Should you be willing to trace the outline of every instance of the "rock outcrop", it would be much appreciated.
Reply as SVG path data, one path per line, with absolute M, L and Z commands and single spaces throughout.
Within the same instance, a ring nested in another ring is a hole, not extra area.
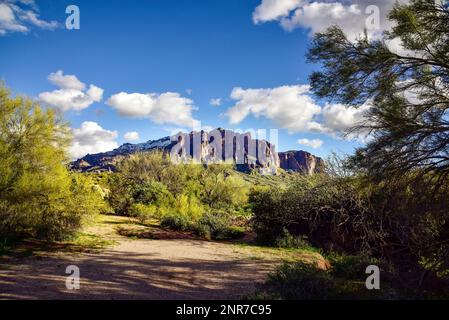
M 197 163 L 221 163 L 225 162 L 235 164 L 238 171 L 247 172 L 255 170 L 262 174 L 276 174 L 279 168 L 289 171 L 299 172 L 309 175 L 319 171 L 323 163 L 321 159 L 303 151 L 276 152 L 274 145 L 265 140 L 253 139 L 250 133 L 240 133 L 219 128 L 209 132 L 201 131 L 195 131 L 188 133 L 179 133 L 172 136 L 137 144 L 126 143 L 118 148 L 108 152 L 87 155 L 71 164 L 72 169 L 78 171 L 99 171 L 114 170 L 118 161 L 133 153 L 159 150 L 170 156 L 171 160 L 175 162 L 187 161 Z
M 304 151 L 288 151 L 286 152 L 279 152 L 278 154 L 280 162 L 280 167 L 287 171 L 299 172 L 306 175 L 312 175 L 316 173 L 320 173 L 324 171 L 324 162 L 322 159 Z

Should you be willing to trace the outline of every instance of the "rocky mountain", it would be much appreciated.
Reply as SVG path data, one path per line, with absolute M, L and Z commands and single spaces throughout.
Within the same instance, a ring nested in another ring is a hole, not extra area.
M 289 151 L 285 152 L 279 152 L 278 154 L 280 162 L 280 166 L 282 169 L 302 173 L 306 175 L 312 175 L 316 173 L 322 173 L 324 170 L 324 161 L 320 158 L 313 155 L 305 151 Z
M 126 143 L 114 150 L 96 154 L 89 154 L 71 163 L 72 170 L 84 172 L 89 171 L 101 171 L 114 170 L 118 161 L 131 154 L 138 152 L 147 152 L 157 150 L 169 155 L 172 161 L 177 162 L 185 161 L 199 163 L 209 163 L 226 162 L 235 164 L 238 171 L 246 172 L 257 170 L 263 174 L 276 174 L 279 168 L 289 171 L 310 175 L 322 171 L 324 164 L 323 160 L 305 151 L 276 152 L 274 145 L 265 140 L 253 139 L 250 133 L 239 133 L 219 128 L 209 132 L 203 131 L 195 131 L 188 133 L 179 133 L 172 136 L 137 144 Z

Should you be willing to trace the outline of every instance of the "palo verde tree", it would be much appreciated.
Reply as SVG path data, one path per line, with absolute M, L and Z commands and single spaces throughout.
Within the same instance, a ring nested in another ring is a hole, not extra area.
M 437 186 L 446 185 L 449 176 L 449 7 L 440 0 L 411 0 L 409 4 L 396 4 L 388 16 L 395 26 L 383 35 L 382 39 L 370 39 L 366 35 L 353 42 L 349 41 L 342 30 L 336 25 L 316 35 L 308 55 L 308 61 L 322 64 L 323 70 L 312 74 L 310 78 L 313 91 L 320 97 L 353 106 L 371 105 L 364 122 L 352 130 L 364 130 L 370 133 L 370 142 L 363 148 L 359 149 L 354 159 L 357 165 L 365 169 L 373 177 L 381 178 L 402 176 L 406 173 L 431 177 Z M 401 46 L 394 49 L 391 44 L 399 42 Z
M 102 198 L 91 183 L 85 177 L 70 173 L 67 167 L 66 149 L 70 141 L 70 128 L 50 109 L 45 110 L 31 100 L 21 97 L 11 98 L 9 92 L 4 86 L 0 86 L 0 238 L 6 238 L 22 236 L 35 236 L 41 238 L 62 238 L 76 231 L 85 217 L 99 211 L 102 205 Z

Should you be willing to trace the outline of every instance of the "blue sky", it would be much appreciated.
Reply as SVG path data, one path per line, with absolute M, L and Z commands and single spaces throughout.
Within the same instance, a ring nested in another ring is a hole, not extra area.
M 350 153 L 358 143 L 340 138 L 340 132 L 359 115 L 352 107 L 328 104 L 315 98 L 307 89 L 308 75 L 319 67 L 306 63 L 305 56 L 313 31 L 324 26 L 315 25 L 305 16 L 303 22 L 294 21 L 295 10 L 301 5 L 295 0 L 194 0 L 68 1 L 44 0 L 29 4 L 10 0 L 0 2 L 0 77 L 15 94 L 24 94 L 39 100 L 44 104 L 51 105 L 55 99 L 69 99 L 63 113 L 74 129 L 78 155 L 87 152 L 101 151 L 125 142 L 125 134 L 135 142 L 159 138 L 178 128 L 189 130 L 189 120 L 200 121 L 203 126 L 236 129 L 279 129 L 278 151 L 302 149 L 324 157 L 333 150 Z M 65 29 L 66 7 L 74 3 L 80 8 L 80 30 Z M 74 106 L 64 90 L 73 90 L 85 99 L 82 106 Z M 26 19 L 25 12 L 32 12 L 39 21 Z M 100 90 L 93 94 L 88 91 L 91 84 Z M 27 30 L 15 30 L 17 25 L 23 25 Z M 216 99 L 217 106 L 211 105 L 211 99 Z M 56 98 L 54 91 L 62 90 Z

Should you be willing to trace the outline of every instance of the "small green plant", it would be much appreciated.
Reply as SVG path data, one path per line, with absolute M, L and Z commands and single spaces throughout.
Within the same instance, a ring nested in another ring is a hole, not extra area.
M 366 278 L 366 273 L 365 275 L 366 268 L 370 265 L 375 265 L 381 267 L 382 264 L 380 260 L 371 257 L 360 255 L 332 255 L 329 259 L 332 266 L 331 270 L 332 274 L 336 277 L 347 279 L 360 280 L 360 281 Z
M 282 235 L 275 240 L 275 246 L 279 247 L 280 248 L 288 248 L 292 249 L 301 248 L 306 248 L 310 246 L 308 242 L 307 241 L 307 237 L 302 235 L 296 236 L 292 235 L 285 227 Z
M 307 264 L 301 262 L 287 263 L 279 267 L 276 272 L 270 275 L 266 285 L 273 288 L 274 291 L 274 295 L 282 299 L 301 299 L 305 300 L 326 299 L 334 298 L 333 297 L 336 291 L 336 284 L 330 273 L 326 271 L 317 268 L 313 265 Z
M 231 225 L 229 217 L 224 213 L 206 213 L 198 222 L 197 227 L 197 231 L 199 235 L 208 239 L 220 240 L 233 239 L 241 237 L 244 233 L 244 229 L 241 227 Z
M 133 204 L 132 208 L 131 206 L 131 216 L 136 218 L 138 219 L 140 223 L 144 224 L 146 221 L 154 216 L 157 210 L 156 206 L 150 205 L 146 205 L 139 203 L 136 204 Z
M 162 217 L 160 225 L 164 228 L 167 228 L 178 231 L 189 231 L 193 229 L 192 223 L 188 217 L 188 216 L 181 214 L 169 214 Z

